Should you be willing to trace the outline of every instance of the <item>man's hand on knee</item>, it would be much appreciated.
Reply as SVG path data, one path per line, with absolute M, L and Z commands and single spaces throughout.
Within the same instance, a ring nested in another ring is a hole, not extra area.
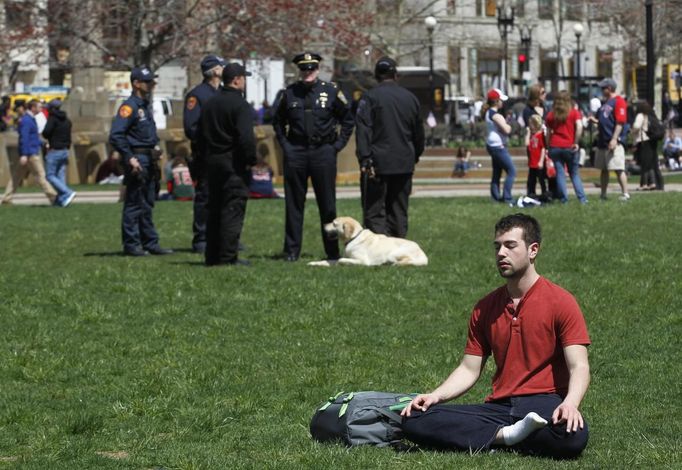
M 563 402 L 554 410 L 552 417 L 552 423 L 555 425 L 566 421 L 566 432 L 576 432 L 578 428 L 583 429 L 584 427 L 584 422 L 581 414 L 576 406 L 569 403 Z
M 407 417 L 411 416 L 412 409 L 424 412 L 431 406 L 436 404 L 440 402 L 440 399 L 435 394 L 431 393 L 432 394 L 423 394 L 419 395 L 412 400 L 401 412 L 401 416 Z

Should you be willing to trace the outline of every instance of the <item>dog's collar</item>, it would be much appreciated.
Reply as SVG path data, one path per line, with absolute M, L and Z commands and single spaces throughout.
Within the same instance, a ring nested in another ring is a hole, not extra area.
M 346 241 L 345 246 L 347 246 L 362 234 L 367 229 L 363 229 L 359 232 L 347 242 Z

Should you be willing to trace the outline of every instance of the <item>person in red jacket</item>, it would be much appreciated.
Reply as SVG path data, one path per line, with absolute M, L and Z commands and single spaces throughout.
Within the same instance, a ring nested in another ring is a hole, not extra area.
M 537 273 L 535 263 L 541 247 L 541 230 L 538 221 L 529 215 L 519 213 L 502 217 L 496 225 L 494 243 L 498 273 L 506 280 L 506 284 L 490 293 L 476 304 L 470 318 L 468 337 L 462 361 L 444 382 L 431 392 L 416 396 L 403 411 L 403 431 L 406 438 L 420 445 L 445 450 L 459 450 L 477 453 L 493 447 L 510 448 L 523 453 L 561 458 L 576 458 L 587 445 L 588 429 L 579 407 L 588 387 L 590 379 L 587 350 L 590 340 L 583 315 L 574 297 L 568 292 Z M 491 393 L 483 405 L 438 405 L 464 395 L 478 380 L 487 360 L 492 354 L 496 367 Z

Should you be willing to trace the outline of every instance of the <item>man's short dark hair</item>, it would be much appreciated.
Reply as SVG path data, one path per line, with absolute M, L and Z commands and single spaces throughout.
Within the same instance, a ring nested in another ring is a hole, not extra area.
M 524 234 L 523 237 L 527 246 L 529 246 L 533 243 L 541 244 L 541 228 L 539 222 L 533 217 L 523 213 L 517 213 L 502 217 L 495 225 L 495 234 L 500 234 L 505 233 L 517 227 L 522 229 Z

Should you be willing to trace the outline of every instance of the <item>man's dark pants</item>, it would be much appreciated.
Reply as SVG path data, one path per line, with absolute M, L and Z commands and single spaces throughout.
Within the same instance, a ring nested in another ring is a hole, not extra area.
M 204 252 L 206 244 L 206 226 L 208 215 L 208 185 L 206 171 L 201 165 L 196 163 L 190 166 L 191 175 L 195 185 L 195 192 L 193 202 L 193 232 L 192 249 L 197 252 Z M 196 162 L 196 156 L 193 160 Z
M 364 220 L 364 227 L 375 233 L 382 234 L 393 237 L 405 238 L 408 230 L 408 209 L 409 197 L 412 187 L 412 174 L 378 175 L 372 178 L 361 177 L 361 185 Z
M 453 450 L 477 452 L 488 450 L 500 428 L 512 424 L 526 416 L 529 412 L 534 411 L 550 423 L 545 427 L 532 433 L 528 438 L 511 448 L 522 453 L 557 458 L 576 458 L 587 445 L 588 437 L 587 422 L 583 428 L 574 433 L 566 433 L 566 423 L 552 425 L 552 413 L 562 401 L 561 397 L 555 393 L 514 397 L 504 400 L 477 405 L 435 405 L 423 413 L 418 412 L 403 421 L 404 436 L 420 446 L 442 450 Z
M 303 234 L 304 208 L 307 190 L 307 180 L 310 175 L 318 207 L 321 225 L 321 231 L 325 253 L 328 259 L 339 259 L 339 249 L 337 241 L 328 239 L 324 232 L 324 225 L 333 221 L 336 217 L 336 195 L 335 191 L 336 175 L 336 152 L 332 144 L 324 144 L 317 146 L 294 145 L 290 144 L 286 152 L 284 164 L 286 218 L 284 250 L 286 255 L 300 256 Z
M 156 185 L 155 170 L 149 155 L 135 155 L 143 170 L 138 173 L 132 173 L 130 166 L 126 164 L 126 172 L 124 178 L 124 183 L 126 187 L 126 192 L 123 206 L 122 223 L 122 241 L 124 251 L 130 252 L 142 249 L 148 250 L 157 248 L 159 244 L 159 237 L 152 220 L 152 215 L 156 194 Z
M 248 188 L 245 181 L 245 177 L 227 169 L 220 165 L 208 165 L 208 185 L 209 189 L 208 206 L 208 216 L 206 228 L 206 239 L 205 262 L 207 266 L 232 263 L 237 261 L 239 240 L 243 226 L 248 195 Z

